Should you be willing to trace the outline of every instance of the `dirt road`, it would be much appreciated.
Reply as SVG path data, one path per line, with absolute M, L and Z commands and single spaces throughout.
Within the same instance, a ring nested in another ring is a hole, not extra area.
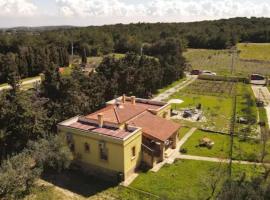
M 41 81 L 41 77 L 37 77 L 29 80 L 22 81 L 21 86 L 21 87 L 27 85 L 36 83 L 40 83 Z M 6 85 L 1 87 L 0 86 L 0 91 L 4 90 L 11 89 L 11 86 L 10 85 Z

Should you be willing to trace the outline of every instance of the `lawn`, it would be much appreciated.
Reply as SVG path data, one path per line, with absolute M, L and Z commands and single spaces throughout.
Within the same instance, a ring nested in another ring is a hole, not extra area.
M 237 49 L 240 50 L 240 59 L 249 60 L 267 61 L 269 61 L 270 63 L 270 43 L 240 43 L 237 45 Z
M 178 135 L 179 140 L 180 140 L 184 137 L 186 133 L 188 133 L 189 130 L 190 132 L 191 128 L 187 127 L 181 127 Z
M 188 155 L 193 155 L 209 157 L 222 158 L 228 158 L 229 152 L 230 142 L 230 138 L 228 135 L 224 135 L 215 133 L 211 133 L 198 130 L 197 131 L 193 133 L 193 134 L 182 147 L 182 149 L 186 149 Z M 199 140 L 205 137 L 206 137 L 210 139 L 215 143 L 213 147 L 211 149 L 204 147 L 200 147 L 199 144 Z
M 215 72 L 219 75 L 231 75 L 232 52 L 229 50 L 217 50 L 197 49 L 188 49 L 184 54 L 185 57 L 190 65 L 192 69 L 209 70 Z M 268 75 L 270 75 L 270 63 L 264 63 L 262 64 L 260 60 L 258 62 L 254 61 L 251 61 L 240 59 L 238 54 L 234 56 L 235 66 L 233 70 L 233 75 L 245 77 L 253 73 L 258 73 Z
M 230 140 L 230 135 L 224 135 L 216 133 L 211 133 L 197 130 L 187 141 L 182 147 L 182 149 L 186 149 L 188 155 L 192 155 L 208 157 L 220 158 L 224 159 L 225 158 L 229 158 Z M 256 161 L 260 161 L 261 157 L 262 148 L 263 146 L 260 140 L 248 139 L 245 140 L 239 139 L 236 135 L 233 140 L 233 154 L 232 158 L 235 160 Z M 204 147 L 199 147 L 199 140 L 205 137 L 211 139 L 215 143 L 211 149 Z M 268 141 L 267 146 L 267 154 L 265 158 L 265 162 L 270 162 L 270 144 Z
M 172 99 L 180 99 L 184 101 L 182 104 L 174 104 L 173 103 L 172 108 L 178 110 L 186 108 L 195 108 L 199 103 L 200 105 L 201 103 L 203 112 L 206 118 L 206 121 L 200 122 L 192 122 L 185 120 L 180 120 L 180 123 L 185 126 L 202 128 L 210 130 L 224 132 L 228 132 L 228 129 L 230 121 L 232 108 L 232 99 L 230 98 L 225 98 L 214 96 L 207 96 L 182 93 L 184 92 L 180 91 L 174 94 L 169 98 Z
M 219 189 L 222 184 L 226 176 L 227 164 L 223 164 L 210 162 L 200 161 L 182 160 L 184 161 L 177 161 L 171 165 L 166 165 L 157 172 L 156 173 L 149 171 L 149 172 L 140 174 L 138 178 L 131 184 L 131 187 L 137 188 L 146 191 L 150 192 L 159 196 L 164 199 L 175 200 L 173 199 L 184 200 L 188 199 L 190 200 L 205 199 L 209 196 L 210 192 L 210 185 L 215 179 L 219 180 Z M 233 164 L 232 172 L 234 178 L 239 177 L 240 173 L 246 172 L 247 176 L 255 175 L 259 173 L 262 169 L 259 167 L 248 165 L 241 165 Z

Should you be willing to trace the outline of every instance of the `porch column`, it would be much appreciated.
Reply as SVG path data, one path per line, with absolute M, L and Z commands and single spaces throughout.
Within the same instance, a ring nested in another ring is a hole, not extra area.
M 173 134 L 172 139 L 172 147 L 174 150 L 177 146 L 178 138 L 178 133 L 177 135 L 178 131 L 175 133 Z
M 160 161 L 163 161 L 165 152 L 165 146 L 163 142 L 161 143 L 160 144 Z

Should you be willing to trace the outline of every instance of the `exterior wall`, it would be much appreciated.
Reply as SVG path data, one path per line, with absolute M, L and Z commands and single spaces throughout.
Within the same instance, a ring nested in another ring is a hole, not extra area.
M 157 112 L 156 115 L 158 116 L 166 119 L 169 120 L 171 115 L 171 105 L 170 104 L 168 105 L 162 109 Z
M 124 142 L 124 165 L 125 177 L 127 177 L 135 171 L 137 167 L 139 167 L 140 164 L 142 159 L 142 152 L 141 148 L 142 144 L 142 133 L 141 131 L 134 135 Z M 135 155 L 133 158 L 132 153 L 132 148 L 135 147 Z
M 117 174 L 121 171 L 125 176 L 126 179 L 129 174 L 128 172 L 134 170 L 141 161 L 141 139 L 142 135 L 140 130 L 135 133 L 131 136 L 126 141 L 112 138 L 101 135 L 88 133 L 83 131 L 66 127 L 60 126 L 59 125 L 58 129 L 62 137 L 66 142 L 66 134 L 68 133 L 72 134 L 75 150 L 74 152 L 75 158 L 78 164 L 81 164 L 85 172 L 88 166 L 89 171 L 99 171 L 103 174 Z M 105 141 L 108 152 L 108 159 L 107 161 L 100 159 L 99 142 L 101 141 Z M 136 158 L 131 159 L 132 155 L 132 151 L 131 149 L 134 145 L 136 148 Z M 90 150 L 89 152 L 85 152 L 85 143 L 88 143 Z

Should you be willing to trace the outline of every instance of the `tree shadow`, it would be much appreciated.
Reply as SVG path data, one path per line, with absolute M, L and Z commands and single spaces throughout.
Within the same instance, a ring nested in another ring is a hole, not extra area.
M 115 187 L 117 184 L 102 180 L 97 177 L 87 175 L 82 172 L 75 170 L 66 170 L 60 173 L 54 172 L 48 172 L 42 175 L 42 179 L 53 184 L 54 185 L 70 191 L 77 194 L 85 197 L 89 197 L 106 190 L 111 187 Z

